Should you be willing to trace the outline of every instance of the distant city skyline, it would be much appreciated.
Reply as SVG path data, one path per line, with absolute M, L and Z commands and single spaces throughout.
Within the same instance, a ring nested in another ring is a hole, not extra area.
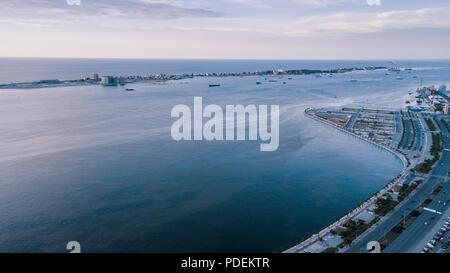
M 214 1 L 198 0 L 47 0 L 35 1 L 27 0 L 7 1 L 1 0 L 2 14 L 0 18 L 2 25 L 2 41 L 0 45 L 0 57 L 57 57 L 80 58 L 183 58 L 206 59 L 450 59 L 450 2 L 443 0 L 430 1 L 418 0 L 219 0 Z

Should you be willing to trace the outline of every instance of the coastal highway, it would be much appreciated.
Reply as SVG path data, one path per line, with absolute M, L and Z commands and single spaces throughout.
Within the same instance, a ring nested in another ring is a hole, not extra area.
M 444 150 L 441 159 L 433 169 L 430 180 L 434 180 L 433 183 L 442 183 L 443 188 L 440 192 L 428 206 L 426 207 L 440 212 L 443 214 L 437 214 L 429 211 L 425 211 L 391 244 L 383 252 L 392 253 L 399 253 L 420 252 L 429 240 L 431 240 L 434 235 L 434 231 L 440 227 L 442 218 L 446 215 L 448 215 L 450 194 L 450 183 L 448 180 L 447 174 L 450 166 L 450 137 L 449 133 L 440 121 L 440 116 L 435 120 L 437 120 L 442 131 L 442 135 L 444 139 Z
M 443 130 L 444 146 L 444 150 L 440 160 L 433 169 L 431 175 L 424 176 L 424 181 L 415 193 L 395 208 L 395 210 L 386 215 L 383 220 L 376 224 L 359 238 L 355 240 L 344 252 L 354 253 L 367 252 L 366 249 L 367 243 L 371 241 L 377 241 L 381 238 L 399 222 L 403 219 L 404 215 L 407 215 L 421 204 L 434 189 L 436 187 L 444 181 L 450 166 L 450 141 L 448 132 L 445 127 L 441 127 Z M 429 212 L 425 212 L 419 217 L 415 223 L 406 229 L 401 236 L 383 251 L 402 252 L 408 245 L 412 245 L 412 241 L 415 237 L 417 241 L 420 233 L 423 236 L 432 225 L 425 225 L 423 217 L 427 216 Z M 421 228 L 415 231 L 412 227 L 419 224 L 422 220 Z M 434 201 L 430 205 L 431 207 L 435 206 Z M 402 235 L 409 239 L 401 239 Z M 436 203 L 440 198 L 435 198 Z M 448 187 L 448 181 L 445 185 Z M 447 194 L 450 190 L 446 190 Z M 445 188 L 441 191 L 444 192 Z
M 351 253 L 363 253 L 367 252 L 366 248 L 367 244 L 371 241 L 377 241 L 381 238 L 394 227 L 397 223 L 403 219 L 404 215 L 406 215 L 413 211 L 416 207 L 420 205 L 433 190 L 438 184 L 437 178 L 429 181 L 424 181 L 415 194 L 405 201 L 396 207 L 394 211 L 390 213 L 383 217 L 383 219 L 376 224 L 363 235 L 359 238 L 354 241 L 344 252 Z M 415 175 L 411 175 L 411 178 L 406 179 L 409 183 Z

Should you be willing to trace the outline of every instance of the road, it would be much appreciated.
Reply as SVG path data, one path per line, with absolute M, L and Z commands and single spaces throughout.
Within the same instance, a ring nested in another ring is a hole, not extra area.
M 450 166 L 450 143 L 449 134 L 447 130 L 443 127 L 444 150 L 440 160 L 433 169 L 431 175 L 425 177 L 423 184 L 408 198 L 369 230 L 362 236 L 353 242 L 345 251 L 351 253 L 367 252 L 366 249 L 367 243 L 371 241 L 378 241 L 399 222 L 403 219 L 404 215 L 407 215 L 421 204 L 436 187 L 443 182 L 443 177 L 446 177 Z M 390 245 L 383 251 L 392 252 L 402 252 L 407 250 L 420 236 L 424 237 L 426 232 L 432 227 L 434 222 L 430 222 L 428 226 L 423 223 L 427 220 L 430 221 L 428 212 L 425 212 L 410 226 Z M 449 183 L 442 184 L 446 187 L 440 193 L 446 192 L 447 198 L 440 196 L 433 201 L 429 206 L 432 208 L 438 208 L 439 204 L 434 204 L 441 200 L 447 200 L 450 189 L 447 189 Z M 434 221 L 437 222 L 439 217 L 434 217 Z M 410 176 L 408 182 L 412 181 Z
M 362 252 L 366 252 L 366 246 L 369 241 L 377 241 L 381 238 L 408 214 L 420 205 L 435 188 L 442 183 L 443 188 L 437 197 L 427 207 L 441 211 L 448 208 L 448 201 L 444 208 L 442 204 L 449 198 L 450 190 L 450 184 L 446 178 L 450 165 L 450 136 L 445 127 L 441 124 L 442 134 L 444 141 L 444 150 L 440 159 L 434 167 L 430 175 L 426 177 L 423 185 L 409 198 L 401 204 L 392 212 L 385 216 L 385 220 L 379 222 L 376 226 L 371 228 L 366 234 L 355 240 L 345 252 L 355 253 Z M 426 235 L 430 234 L 430 231 L 435 225 L 440 223 L 442 215 L 434 214 L 430 212 L 424 212 L 417 218 L 415 222 L 411 225 L 392 243 L 383 251 L 386 252 L 417 252 L 417 245 L 425 239 Z M 438 121 L 442 116 L 438 116 Z
M 442 183 L 443 188 L 440 192 L 427 207 L 443 213 L 444 214 L 437 214 L 429 211 L 425 211 L 417 218 L 415 222 L 408 227 L 395 241 L 386 248 L 384 252 L 399 253 L 420 252 L 425 245 L 434 235 L 433 231 L 438 230 L 444 216 L 446 216 L 449 208 L 450 190 L 450 182 L 448 182 L 448 178 L 445 178 L 448 173 L 450 165 L 450 149 L 450 137 L 449 133 L 440 121 L 440 116 L 437 120 L 442 130 L 442 135 L 444 139 L 444 150 L 441 159 L 433 169 L 431 180 L 435 183 Z

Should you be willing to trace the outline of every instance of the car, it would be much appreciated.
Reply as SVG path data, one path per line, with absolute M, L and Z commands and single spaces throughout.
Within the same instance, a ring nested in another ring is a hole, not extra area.
M 424 247 L 422 251 L 422 253 L 428 253 L 429 251 L 430 250 L 426 247 Z
M 431 251 L 434 247 L 431 243 L 427 243 L 427 246 Z

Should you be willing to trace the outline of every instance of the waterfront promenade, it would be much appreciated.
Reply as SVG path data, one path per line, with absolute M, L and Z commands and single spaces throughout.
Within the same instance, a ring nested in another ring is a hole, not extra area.
M 403 168 L 400 174 L 394 180 L 389 183 L 378 192 L 363 203 L 339 219 L 316 234 L 315 234 L 306 240 L 285 251 L 285 253 L 295 253 L 310 252 L 309 249 L 315 245 L 322 242 L 327 239 L 327 236 L 331 235 L 331 231 L 341 227 L 350 220 L 354 219 L 374 206 L 377 199 L 385 194 L 399 184 L 403 183 L 407 176 L 408 159 L 401 153 L 388 146 L 383 145 L 362 137 L 344 128 L 348 128 L 347 126 L 341 127 L 333 123 L 317 117 L 315 114 L 315 110 L 311 109 L 306 109 L 305 112 L 306 116 L 332 126 L 337 129 L 376 146 L 386 150 L 392 153 L 402 161 Z M 320 250 L 326 250 L 319 247 L 314 247 L 315 251 Z M 348 122 L 354 122 L 353 116 Z M 361 111 L 357 111 L 358 114 Z

